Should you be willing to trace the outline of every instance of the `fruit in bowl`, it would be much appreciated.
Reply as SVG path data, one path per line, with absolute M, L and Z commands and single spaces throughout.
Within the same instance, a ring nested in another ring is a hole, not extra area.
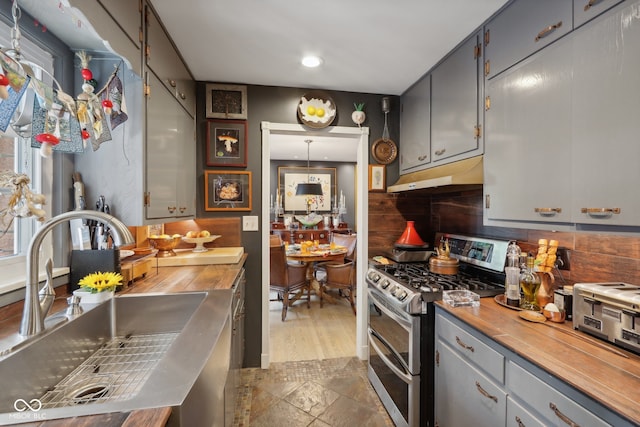
M 167 257 L 176 255 L 174 250 L 183 237 L 179 234 L 175 234 L 171 236 L 166 234 L 155 237 L 150 236 L 149 240 L 154 247 L 159 250 L 155 257 Z
M 323 220 L 323 217 L 324 216 L 312 213 L 311 214 L 304 216 L 297 215 L 295 216 L 296 220 L 306 227 L 313 227 Z
M 188 232 L 182 239 L 185 243 L 197 244 L 191 252 L 205 252 L 209 250 L 204 246 L 205 243 L 209 243 L 222 236 L 218 235 L 212 235 L 208 230 L 204 230 L 199 232 Z

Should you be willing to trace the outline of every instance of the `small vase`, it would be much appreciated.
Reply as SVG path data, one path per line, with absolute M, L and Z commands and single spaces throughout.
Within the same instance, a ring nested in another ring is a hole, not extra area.
M 415 221 L 407 221 L 406 228 L 401 236 L 396 242 L 397 245 L 414 246 L 424 246 L 425 242 L 421 238 L 417 232 L 415 228 Z
M 114 291 L 106 291 L 102 292 L 94 293 L 80 289 L 73 291 L 73 294 L 81 298 L 80 303 L 83 304 L 98 304 L 108 300 L 114 297 Z
M 544 308 L 547 303 L 553 302 L 554 294 L 556 287 L 554 283 L 555 279 L 553 275 L 549 272 L 537 272 L 536 274 L 540 277 L 541 283 L 537 296 L 537 300 L 540 310 Z

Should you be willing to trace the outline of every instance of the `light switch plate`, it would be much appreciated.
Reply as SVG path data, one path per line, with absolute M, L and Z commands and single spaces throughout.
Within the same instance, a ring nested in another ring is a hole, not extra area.
M 243 231 L 259 231 L 258 224 L 258 216 L 243 216 Z

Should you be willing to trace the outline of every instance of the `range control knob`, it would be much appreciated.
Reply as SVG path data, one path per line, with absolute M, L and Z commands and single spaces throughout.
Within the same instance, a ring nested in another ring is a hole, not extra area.
M 373 283 L 377 283 L 380 279 L 381 277 L 378 273 L 374 271 L 370 271 L 367 276 Z
M 383 289 L 387 289 L 391 283 L 389 279 L 385 279 L 381 281 L 380 284 Z
M 400 301 L 404 301 L 407 298 L 408 294 L 406 291 L 403 291 L 398 294 L 397 297 Z

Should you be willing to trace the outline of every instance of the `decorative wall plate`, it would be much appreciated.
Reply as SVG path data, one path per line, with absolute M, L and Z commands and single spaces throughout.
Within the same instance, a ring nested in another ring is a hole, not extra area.
M 390 139 L 381 139 L 383 138 L 377 140 L 373 143 L 371 151 L 373 157 L 378 163 L 386 165 L 394 161 L 397 157 L 398 151 L 396 144 Z
M 329 126 L 335 118 L 337 113 L 337 108 L 332 98 L 326 92 L 320 91 L 312 91 L 307 93 L 301 98 L 297 108 L 297 113 L 302 123 L 310 127 L 319 129 Z

